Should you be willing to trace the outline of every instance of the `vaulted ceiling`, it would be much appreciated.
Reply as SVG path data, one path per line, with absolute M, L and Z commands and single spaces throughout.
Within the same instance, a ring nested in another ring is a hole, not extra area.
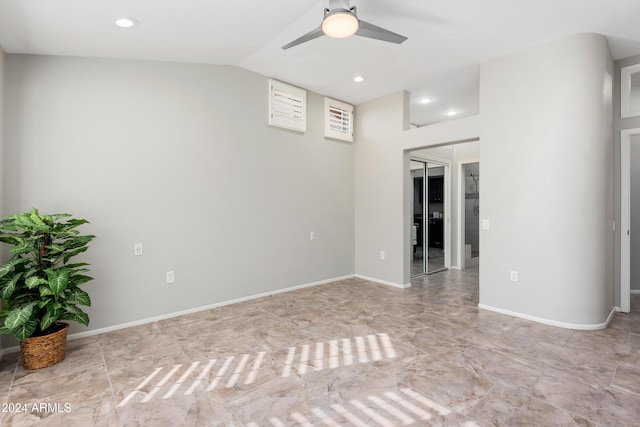
M 420 125 L 447 120 L 446 111 L 455 109 L 460 117 L 478 113 L 478 65 L 494 58 L 579 32 L 601 33 L 607 37 L 613 58 L 618 59 L 640 54 L 640 0 L 630 0 L 350 0 L 357 8 L 359 18 L 408 37 L 407 41 L 399 45 L 358 37 L 343 39 L 319 38 L 284 51 L 282 46 L 320 25 L 328 0 L 182 0 L 178 1 L 134 0 L 0 0 L 0 44 L 7 53 L 19 53 L 155 60 L 234 65 L 354 104 L 361 103 L 396 91 L 407 90 L 412 93 L 412 121 Z M 122 16 L 135 18 L 140 24 L 128 30 L 114 26 L 114 19 Z M 433 101 L 425 106 L 417 102 L 426 96 Z M 366 79 L 360 83 L 352 81 L 358 74 Z

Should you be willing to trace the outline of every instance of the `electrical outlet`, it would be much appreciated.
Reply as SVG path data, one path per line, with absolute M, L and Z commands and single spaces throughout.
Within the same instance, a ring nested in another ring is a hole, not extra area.
M 166 274 L 166 283 L 169 284 L 175 283 L 175 277 L 173 269 L 172 271 L 167 271 Z
M 313 232 L 310 232 L 310 240 L 315 240 L 315 232 L 311 231 Z
M 134 254 L 135 256 L 139 256 L 143 255 L 143 247 L 142 243 L 138 243 L 134 244 Z
M 380 260 L 385 260 L 386 256 L 385 252 L 384 251 L 380 251 Z
M 518 272 L 516 271 L 511 271 L 510 274 L 510 280 L 513 282 L 517 282 L 518 280 Z

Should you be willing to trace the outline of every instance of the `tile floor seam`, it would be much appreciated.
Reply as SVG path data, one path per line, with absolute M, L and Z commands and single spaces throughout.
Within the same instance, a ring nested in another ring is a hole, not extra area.
M 615 378 L 617 374 L 618 368 L 620 364 L 620 362 L 616 362 L 616 366 L 613 371 L 610 382 L 608 386 L 608 388 L 612 388 L 614 385 Z
M 14 365 L 13 372 L 11 376 L 11 380 L 7 394 L 7 401 L 11 395 L 11 391 L 13 390 L 15 383 L 15 379 L 19 365 L 20 361 L 19 357 L 14 363 Z
M 116 413 L 118 417 L 119 426 L 123 426 L 120 411 L 117 405 L 118 405 L 113 384 L 109 370 L 106 360 L 104 356 L 104 352 L 100 340 L 96 340 L 99 348 L 104 368 L 109 384 L 112 399 L 115 406 Z
M 492 382 L 492 385 L 490 389 L 473 404 L 472 407 L 468 409 L 467 414 L 471 414 L 472 413 L 474 408 L 479 405 L 481 401 L 482 401 L 486 398 L 491 395 L 492 391 L 497 387 L 498 383 Z M 474 423 L 476 421 L 469 415 L 461 414 L 464 416 L 466 416 L 473 419 Z M 479 426 L 482 424 L 476 424 Z
M 568 347 L 568 344 L 571 339 L 572 339 L 575 334 L 575 331 L 572 331 L 572 332 L 567 338 L 562 346 L 563 347 Z

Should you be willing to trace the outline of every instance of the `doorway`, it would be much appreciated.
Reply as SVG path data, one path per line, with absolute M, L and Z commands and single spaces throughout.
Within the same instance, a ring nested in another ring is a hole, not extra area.
M 479 162 L 470 162 L 468 163 L 461 163 L 459 181 L 462 188 L 460 193 L 461 197 L 460 212 L 461 245 L 460 246 L 462 254 L 461 259 L 461 267 L 465 269 L 479 266 L 480 247 L 479 242 L 480 218 L 479 214 L 480 210 L 479 202 L 480 192 L 480 166 Z
M 441 271 L 446 270 L 446 229 L 447 191 L 446 178 L 448 171 L 448 165 L 416 158 L 412 158 L 410 162 L 411 168 L 411 181 L 413 186 L 411 207 L 412 219 L 410 224 L 412 249 L 411 254 L 411 277 L 416 277 Z
M 620 254 L 620 311 L 627 313 L 631 312 L 631 294 L 640 294 L 640 265 L 637 261 L 640 256 L 640 239 L 632 237 L 632 230 L 640 228 L 640 128 L 624 130 L 621 133 L 621 197 Z

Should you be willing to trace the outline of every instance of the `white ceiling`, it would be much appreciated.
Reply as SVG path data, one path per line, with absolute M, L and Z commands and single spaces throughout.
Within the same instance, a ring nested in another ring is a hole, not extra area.
M 0 0 L 0 44 L 7 53 L 21 53 L 157 60 L 236 65 L 355 105 L 402 89 L 412 93 L 412 121 L 419 125 L 448 119 L 443 113 L 451 108 L 460 112 L 459 117 L 478 113 L 478 65 L 488 60 L 578 32 L 592 32 L 606 35 L 614 60 L 640 54 L 640 0 L 351 0 L 351 5 L 357 5 L 359 18 L 408 37 L 405 43 L 398 45 L 357 37 L 339 40 L 323 37 L 284 51 L 280 47 L 319 26 L 328 0 L 179 0 Z M 134 17 L 140 26 L 125 31 L 114 26 L 114 17 Z M 425 107 L 416 103 L 423 95 L 435 100 Z M 358 84 L 353 82 L 354 75 L 363 75 L 366 80 Z

